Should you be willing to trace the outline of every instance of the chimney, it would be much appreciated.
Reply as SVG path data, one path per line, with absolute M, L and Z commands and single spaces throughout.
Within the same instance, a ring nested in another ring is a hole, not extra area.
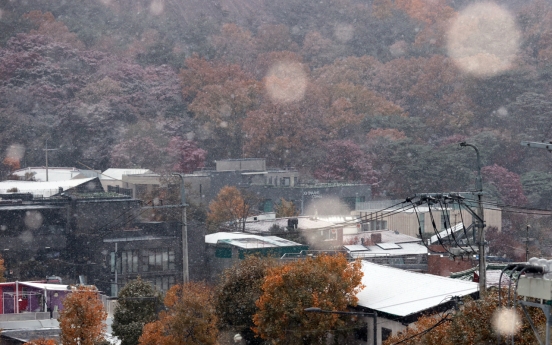
M 371 234 L 371 241 L 374 245 L 380 243 L 382 243 L 382 237 L 381 233 L 375 233 Z

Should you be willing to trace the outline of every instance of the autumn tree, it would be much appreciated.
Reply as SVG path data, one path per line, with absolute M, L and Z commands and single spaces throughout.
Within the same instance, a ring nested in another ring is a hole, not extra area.
M 55 339 L 51 339 L 39 338 L 40 339 L 31 340 L 23 344 L 24 345 L 58 345 Z
M 299 213 L 293 202 L 294 201 L 288 201 L 283 198 L 281 198 L 279 202 L 275 205 L 276 217 L 277 218 L 290 217 L 294 217 L 299 215 Z
M 225 222 L 232 222 L 232 226 L 235 231 L 240 231 L 245 223 L 245 220 L 251 213 L 254 201 L 253 198 L 249 198 L 245 195 L 237 188 L 233 186 L 224 186 L 219 192 L 216 198 L 209 204 L 209 212 L 207 217 L 207 221 L 210 225 L 212 231 L 217 231 L 218 226 Z
M 190 140 L 186 140 L 179 137 L 173 137 L 169 142 L 167 149 L 167 153 L 173 160 L 172 170 L 174 171 L 186 173 L 192 173 L 199 168 L 204 167 L 207 152 L 204 150 L 198 147 L 196 143 Z
M 216 293 L 216 309 L 220 325 L 224 327 L 229 327 L 243 335 L 246 340 L 250 344 L 256 344 L 262 342 L 258 337 L 257 339 L 251 329 L 254 325 L 253 320 L 253 316 L 257 311 L 256 302 L 262 294 L 262 286 L 268 269 L 275 266 L 276 262 L 269 258 L 263 258 L 256 256 L 249 256 L 223 272 L 221 276 L 220 280 Z
M 527 202 L 527 197 L 525 196 L 520 177 L 519 175 L 495 164 L 494 165 L 483 167 L 481 171 L 485 181 L 496 188 L 499 198 L 503 203 L 511 205 L 524 206 Z
M 356 181 L 371 184 L 377 183 L 377 172 L 373 169 L 370 158 L 367 154 L 362 151 L 359 146 L 351 141 L 339 141 L 331 141 L 325 144 L 326 155 L 319 167 L 315 172 L 315 177 L 326 180 Z
M 139 344 L 144 345 L 212 345 L 217 344 L 218 329 L 217 328 L 217 319 L 213 302 L 214 295 L 212 289 L 204 283 L 195 282 L 191 282 L 183 285 L 174 285 L 167 293 L 164 302 L 167 310 L 160 313 L 159 320 L 146 324 L 144 327 L 142 335 L 139 340 Z
M 141 277 L 126 284 L 121 290 L 118 295 L 118 303 L 115 310 L 112 328 L 113 334 L 121 340 L 121 345 L 136 345 L 142 333 L 142 329 L 146 323 L 153 322 L 157 318 L 156 310 L 162 303 L 161 298 L 150 283 L 143 281 Z
M 309 314 L 303 310 L 308 307 L 317 307 L 327 310 L 345 310 L 349 306 L 355 306 L 358 300 L 356 295 L 362 288 L 361 282 L 362 274 L 360 261 L 349 263 L 343 255 L 334 256 L 322 255 L 317 257 L 291 262 L 281 266 L 270 268 L 262 286 L 263 293 L 256 303 L 258 310 L 254 317 L 254 332 L 263 339 L 269 340 L 274 344 L 320 344 L 325 341 L 329 331 L 335 330 L 343 327 L 347 322 L 335 314 Z
M 4 276 L 6 270 L 4 264 L 4 260 L 0 254 L 0 282 L 5 282 L 6 280 Z
M 61 331 L 60 336 L 61 343 L 65 345 L 94 345 L 103 340 L 106 326 L 105 321 L 107 314 L 101 301 L 99 298 L 99 294 L 95 287 L 81 286 L 76 286 L 73 290 L 63 301 L 63 308 L 60 312 L 58 319 Z
M 502 305 L 498 300 L 498 291 L 494 290 L 484 299 L 475 300 L 467 299 L 462 308 L 454 313 L 445 314 L 448 321 L 439 323 L 443 317 L 437 316 L 425 316 L 419 319 L 413 326 L 402 332 L 387 339 L 383 344 L 388 345 L 400 342 L 406 345 L 459 345 L 482 344 L 492 344 L 499 343 L 500 333 L 493 327 L 493 319 L 499 311 L 506 309 L 507 291 L 502 292 Z M 522 316 L 522 312 L 519 303 L 515 312 L 521 323 L 520 328 L 514 336 L 514 343 L 527 345 L 537 343 L 530 325 L 526 318 Z M 528 311 L 531 316 L 536 327 L 542 330 L 547 320 L 539 308 L 529 308 Z M 437 327 L 428 332 L 415 336 L 438 323 Z

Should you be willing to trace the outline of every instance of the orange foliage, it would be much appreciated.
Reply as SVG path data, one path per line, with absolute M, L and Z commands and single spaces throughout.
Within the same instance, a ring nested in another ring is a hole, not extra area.
M 20 169 L 20 163 L 19 159 L 12 157 L 7 157 L 3 160 L 3 164 L 5 165 L 12 171 Z
M 204 87 L 208 85 L 215 85 L 222 84 L 226 81 L 231 80 L 237 80 L 246 81 L 251 79 L 241 68 L 241 67 L 235 64 L 227 64 L 220 62 L 214 62 L 206 60 L 197 56 L 194 56 L 185 60 L 186 68 L 181 69 L 179 76 L 183 86 L 182 92 L 184 97 L 189 100 L 193 100 L 198 92 Z
M 57 345 L 57 342 L 53 339 L 52 339 L 38 338 L 40 339 L 32 340 L 23 344 L 24 345 Z
M 182 285 L 175 285 L 168 291 L 164 301 L 168 311 L 160 313 L 159 320 L 145 325 L 143 331 L 142 335 L 139 340 L 139 345 L 208 345 L 217 343 L 218 330 L 216 326 L 217 319 L 213 302 L 214 298 L 213 293 L 210 287 L 203 283 L 192 282 Z
M 309 314 L 303 310 L 308 307 L 317 307 L 328 310 L 345 310 L 349 306 L 355 306 L 358 300 L 356 294 L 363 288 L 361 284 L 362 274 L 360 261 L 349 263 L 343 255 L 333 256 L 322 255 L 315 258 L 310 258 L 296 261 L 269 269 L 262 287 L 263 293 L 257 302 L 258 311 L 254 316 L 254 332 L 264 339 L 270 340 L 272 344 L 312 343 L 321 344 L 326 338 L 328 332 L 344 325 L 344 321 L 335 314 Z
M 65 43 L 76 49 L 84 49 L 84 44 L 80 41 L 75 33 L 70 32 L 66 25 L 61 22 L 55 20 L 54 16 L 49 12 L 43 13 L 40 11 L 32 11 L 22 16 L 33 24 L 38 27 L 36 30 L 31 30 L 30 33 L 48 36 L 52 38 L 56 41 Z
M 235 63 L 244 66 L 253 61 L 256 51 L 255 42 L 250 31 L 242 28 L 235 24 L 231 23 L 225 23 L 222 27 L 220 35 L 212 36 L 212 43 L 216 51 L 217 57 L 231 63 Z
M 219 192 L 217 196 L 209 205 L 209 214 L 208 212 L 207 222 L 216 227 L 224 222 L 233 221 L 237 221 L 235 225 L 239 230 L 239 224 L 249 216 L 251 206 L 239 190 L 233 186 L 224 186 Z
M 0 254 L 0 282 L 5 282 L 6 280 L 4 276 L 5 272 L 4 260 Z
M 59 321 L 61 333 L 60 336 L 61 343 L 65 345 L 93 345 L 103 340 L 103 334 L 106 328 L 105 321 L 107 314 L 99 297 L 96 287 L 78 286 L 63 300 L 63 309 L 59 315 Z

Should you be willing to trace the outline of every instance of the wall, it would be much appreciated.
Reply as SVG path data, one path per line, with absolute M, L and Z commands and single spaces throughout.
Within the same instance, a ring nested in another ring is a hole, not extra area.
M 254 159 L 241 159 L 219 160 L 216 161 L 216 170 L 219 171 L 262 171 L 266 170 L 266 163 L 265 159 L 258 159 L 252 158 Z

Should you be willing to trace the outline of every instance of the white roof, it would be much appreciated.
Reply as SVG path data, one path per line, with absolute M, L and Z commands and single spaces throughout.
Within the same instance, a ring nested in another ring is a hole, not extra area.
M 91 170 L 82 170 L 72 167 L 48 167 L 48 181 L 60 181 L 73 179 L 77 178 L 96 177 L 100 176 L 98 172 Z M 29 168 L 20 169 L 13 172 L 12 174 L 17 176 L 24 177 L 28 173 L 35 173 L 33 178 L 37 181 L 46 181 L 46 167 L 27 167 Z
M 463 223 L 459 223 L 454 226 L 450 228 L 448 228 L 444 230 L 439 233 L 439 237 L 435 235 L 431 236 L 430 240 L 432 244 L 438 242 L 440 237 L 442 239 L 447 237 L 453 233 L 459 232 L 461 229 L 462 231 L 464 226 Z
M 69 291 L 71 290 L 69 285 L 57 284 L 46 283 L 32 282 L 18 282 L 19 285 L 21 285 L 49 291 Z M 13 285 L 16 283 L 14 282 L 3 282 L 5 283 L 0 283 L 0 286 L 4 285 Z
M 254 235 L 238 232 L 218 232 L 205 236 L 205 243 L 211 244 L 224 243 L 230 244 L 234 246 L 247 249 L 260 248 L 282 247 L 295 246 L 302 246 L 302 244 L 291 241 L 275 236 L 264 236 Z
M 96 178 L 86 178 L 84 179 L 80 179 L 57 181 L 42 182 L 32 181 L 9 180 L 0 182 L 0 194 L 9 194 L 8 190 L 12 190 L 17 187 L 17 193 L 30 193 L 34 195 L 41 195 L 44 197 L 49 197 L 59 193 L 59 187 L 63 188 L 64 191 L 87 183 L 95 179 Z
M 450 296 L 465 296 L 478 291 L 478 283 L 465 281 L 433 275 L 413 272 L 362 261 L 362 270 L 364 275 L 361 282 L 366 286 L 358 295 L 358 306 L 363 307 L 397 316 L 405 316 L 421 312 L 439 305 L 450 300 Z
M 416 255 L 427 255 L 428 251 L 426 247 L 418 243 L 402 243 L 398 244 L 397 243 L 380 243 L 374 246 L 352 245 L 348 245 L 342 246 L 348 251 L 350 256 L 354 258 L 395 256 Z
M 151 170 L 147 169 L 121 169 L 111 168 L 104 171 L 101 176 L 100 179 L 107 180 L 122 180 L 122 176 L 125 175 L 133 175 L 142 174 L 153 173 Z
M 390 242 L 396 243 L 413 242 L 420 242 L 421 240 L 419 238 L 399 233 L 398 231 L 388 230 L 371 230 L 373 231 L 368 231 L 351 234 L 344 234 L 343 237 L 344 243 L 351 243 L 353 239 L 356 243 L 354 244 L 361 244 L 361 237 L 370 241 L 372 234 L 381 234 L 381 240 L 383 243 Z
M 256 233 L 268 232 L 273 225 L 277 225 L 284 228 L 288 226 L 288 218 L 282 218 L 266 219 L 267 218 L 256 221 L 246 222 L 246 231 Z M 303 230 L 328 229 L 338 227 L 332 222 L 316 218 L 313 218 L 305 216 L 299 216 L 297 217 L 290 217 L 298 219 L 298 229 Z

